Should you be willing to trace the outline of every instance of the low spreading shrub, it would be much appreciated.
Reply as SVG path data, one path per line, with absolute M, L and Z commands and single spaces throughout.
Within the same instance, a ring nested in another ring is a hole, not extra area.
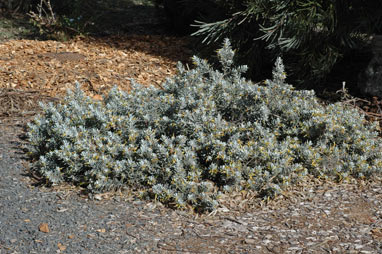
M 276 62 L 272 79 L 256 85 L 240 76 L 246 70 L 245 66 L 233 67 L 234 52 L 227 39 L 222 49 L 217 52 L 222 66 L 221 70 L 213 70 L 205 60 L 194 57 L 195 69 L 187 70 L 179 63 L 177 75 L 163 83 L 163 89 L 147 88 L 134 83 L 132 91 L 126 93 L 115 88 L 101 101 L 95 101 L 84 95 L 78 84 L 74 92 L 69 91 L 64 104 L 42 104 L 43 113 L 30 123 L 28 135 L 30 143 L 28 153 L 33 162 L 32 169 L 50 184 L 69 182 L 85 188 L 92 194 L 126 187 L 144 190 L 146 196 L 179 208 L 190 205 L 199 210 L 212 210 L 218 205 L 217 200 L 219 193 L 245 189 L 257 191 L 266 197 L 274 196 L 287 186 L 301 180 L 308 175 L 342 181 L 352 177 L 367 177 L 382 170 L 381 141 L 377 138 L 376 125 L 364 122 L 364 117 L 356 109 L 348 108 L 339 103 L 326 106 L 320 104 L 312 91 L 299 91 L 285 83 L 284 67 L 280 58 Z

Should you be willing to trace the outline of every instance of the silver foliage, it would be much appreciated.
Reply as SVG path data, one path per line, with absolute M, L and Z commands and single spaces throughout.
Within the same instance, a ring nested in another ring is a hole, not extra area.
M 302 179 L 309 174 L 322 178 L 345 180 L 351 177 L 365 177 L 381 171 L 382 164 L 381 143 L 377 137 L 376 126 L 365 123 L 362 115 L 354 109 L 347 108 L 339 103 L 326 106 L 320 104 L 312 91 L 298 91 L 285 82 L 285 73 L 281 59 L 277 60 L 272 79 L 255 85 L 241 76 L 247 67 L 232 67 L 234 53 L 227 39 L 218 53 L 222 66 L 222 71 L 215 70 L 204 60 L 194 57 L 195 69 L 187 70 L 179 63 L 178 74 L 163 83 L 163 90 L 152 87 L 145 88 L 137 83 L 129 94 L 114 87 L 101 103 L 85 96 L 78 85 L 74 92 L 68 92 L 66 103 L 57 105 L 43 105 L 44 113 L 29 124 L 29 155 L 33 161 L 33 169 L 53 185 L 66 181 L 82 186 L 95 193 L 126 187 L 145 189 L 144 195 L 180 208 L 190 205 L 199 210 L 212 210 L 218 205 L 216 199 L 220 192 L 245 189 L 257 190 L 266 197 L 271 197 L 281 192 L 284 187 Z

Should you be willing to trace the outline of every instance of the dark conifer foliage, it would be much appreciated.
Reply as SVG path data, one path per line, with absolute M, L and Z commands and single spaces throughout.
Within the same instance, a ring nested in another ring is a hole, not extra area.
M 265 67 L 274 61 L 275 57 L 282 56 L 290 76 L 294 82 L 313 84 L 324 80 L 333 67 L 349 50 L 362 48 L 371 34 L 376 33 L 381 33 L 382 23 L 382 1 L 378 0 L 367 1 L 363 0 L 348 1 L 344 0 L 286 0 L 282 1 L 266 0 L 238 0 L 232 1 L 219 0 L 214 1 L 225 8 L 226 17 L 212 22 L 197 22 L 200 28 L 195 34 L 203 37 L 203 42 L 210 45 L 220 41 L 227 36 L 238 51 L 238 60 L 243 63 L 249 63 L 251 78 L 261 79 Z

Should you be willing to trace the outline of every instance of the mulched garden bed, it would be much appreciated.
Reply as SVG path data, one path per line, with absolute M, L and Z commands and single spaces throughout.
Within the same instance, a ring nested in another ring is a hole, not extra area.
M 0 121 L 8 122 L 16 117 L 19 121 L 28 116 L 33 116 L 38 110 L 38 101 L 56 101 L 65 96 L 67 89 L 74 88 L 75 82 L 79 82 L 86 94 L 96 99 L 102 99 L 102 95 L 106 94 L 113 86 L 117 86 L 121 89 L 129 91 L 131 83 L 131 78 L 143 85 L 153 85 L 159 87 L 166 78 L 175 74 L 177 61 L 185 63 L 190 62 L 191 52 L 187 46 L 188 42 L 187 38 L 150 35 L 132 35 L 128 36 L 116 36 L 105 38 L 79 38 L 66 42 L 29 40 L 13 40 L 0 44 Z
M 28 167 L 21 149 L 25 124 L 39 111 L 38 102 L 59 101 L 64 97 L 66 90 L 74 87 L 75 81 L 81 83 L 85 93 L 95 99 L 100 99 L 114 85 L 128 91 L 131 85 L 130 78 L 134 78 L 139 84 L 160 86 L 163 80 L 175 73 L 178 60 L 188 64 L 191 55 L 186 38 L 150 35 L 128 35 L 103 38 L 79 38 L 66 42 L 27 40 L 13 40 L 0 44 L 0 167 L 2 175 L 0 182 L 0 253 L 208 253 L 361 253 L 377 253 L 382 251 L 382 227 L 380 178 L 371 183 L 363 181 L 346 184 L 337 184 L 309 181 L 293 187 L 271 203 L 265 204 L 250 193 L 242 192 L 223 197 L 222 206 L 212 214 L 197 215 L 169 209 L 155 202 L 142 201 L 121 193 L 107 193 L 97 196 L 92 200 L 78 189 L 68 186 L 49 188 L 34 185 L 34 179 L 28 172 Z M 356 106 L 374 120 L 381 120 L 381 104 L 378 98 L 370 99 L 353 98 L 342 91 L 344 102 Z

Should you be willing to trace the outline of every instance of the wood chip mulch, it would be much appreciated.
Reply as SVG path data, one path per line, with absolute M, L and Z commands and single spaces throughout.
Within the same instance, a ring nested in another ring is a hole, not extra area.
M 152 247 L 156 253 L 368 253 L 382 253 L 382 197 L 381 178 L 368 182 L 359 182 L 337 184 L 328 182 L 324 183 L 312 179 L 290 188 L 277 199 L 264 206 L 252 193 L 239 192 L 230 196 L 222 196 L 219 208 L 211 214 L 198 216 L 162 208 L 160 204 L 147 203 L 142 209 L 143 203 L 139 203 L 139 213 L 126 208 L 130 202 L 120 202 L 117 210 L 114 205 L 107 205 L 107 197 L 103 207 L 120 216 L 121 220 L 116 220 L 111 233 L 123 236 L 129 234 L 133 236 L 130 244 L 136 244 L 138 252 L 146 253 L 146 247 Z M 115 85 L 124 90 L 130 90 L 130 77 L 145 85 L 151 84 L 159 86 L 164 79 L 175 73 L 177 61 L 187 62 L 192 53 L 187 49 L 187 39 L 156 36 L 129 36 L 100 39 L 82 38 L 67 42 L 20 40 L 8 41 L 0 45 L 0 126 L 7 119 L 16 118 L 20 121 L 24 121 L 35 112 L 37 101 L 56 100 L 62 98 L 68 88 L 73 88 L 76 81 L 80 82 L 87 95 L 97 99 Z
M 122 37 L 94 38 L 77 38 L 68 42 L 25 40 L 13 40 L 0 44 L 0 121 L 14 117 L 24 117 L 33 114 L 36 110 L 37 102 L 63 98 L 67 90 L 74 88 L 75 82 L 79 82 L 86 94 L 96 99 L 102 99 L 101 95 L 106 93 L 115 85 L 124 90 L 130 90 L 131 78 L 143 85 L 150 85 L 159 86 L 166 78 L 175 74 L 177 61 L 185 63 L 189 62 L 192 53 L 187 47 L 187 39 L 176 37 L 137 35 L 131 35 Z

